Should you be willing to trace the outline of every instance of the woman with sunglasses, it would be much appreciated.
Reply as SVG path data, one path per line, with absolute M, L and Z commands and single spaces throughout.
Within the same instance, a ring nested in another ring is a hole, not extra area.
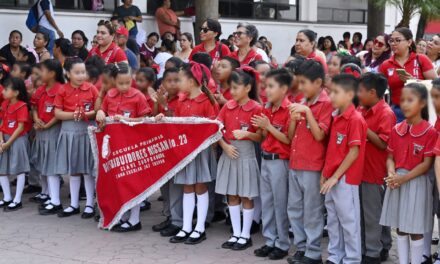
M 237 27 L 237 31 L 233 33 L 234 39 L 234 45 L 239 49 L 231 53 L 230 57 L 234 58 L 240 62 L 241 66 L 248 65 L 253 61 L 262 60 L 262 56 L 259 54 L 257 52 L 253 47 L 256 43 L 258 38 L 258 30 L 254 25 L 246 23 L 239 23 Z
M 420 54 L 416 54 L 416 47 L 411 30 L 402 26 L 401 28 L 396 28 L 392 33 L 388 42 L 394 54 L 391 58 L 383 62 L 379 67 L 379 71 L 387 77 L 391 95 L 391 105 L 394 112 L 396 114 L 397 122 L 401 122 L 405 118 L 400 108 L 400 98 L 405 82 L 410 79 L 429 80 L 435 79 L 437 75 L 434 70 L 432 63 L 426 55 Z
M 373 45 L 364 56 L 363 58 L 365 69 L 369 72 L 377 73 L 380 65 L 386 60 L 390 58 L 391 53 L 391 49 L 389 43 L 390 36 L 386 34 L 379 34 L 373 41 Z
M 187 62 L 189 61 L 189 57 L 194 47 L 192 34 L 187 32 L 183 33 L 182 34 L 179 41 L 180 45 L 180 50 L 173 55 L 181 59 L 182 61 Z
M 120 48 L 114 41 L 114 38 L 116 31 L 111 22 L 102 20 L 98 24 L 97 35 L 97 39 L 98 45 L 92 49 L 89 53 L 88 57 L 96 55 L 100 57 L 104 60 L 105 64 L 117 63 L 122 62 L 128 63 L 128 60 L 126 56 L 125 51 Z
M 202 25 L 200 29 L 200 38 L 202 43 L 196 46 L 192 51 L 189 57 L 189 60 L 192 60 L 193 55 L 199 52 L 204 52 L 209 53 L 212 59 L 212 65 L 216 65 L 218 61 L 227 56 L 229 56 L 230 52 L 229 47 L 223 44 L 219 41 L 220 36 L 222 33 L 221 24 L 217 20 L 211 19 L 207 19 Z
M 317 35 L 314 31 L 307 29 L 303 29 L 298 32 L 296 37 L 295 48 L 296 54 L 308 59 L 312 59 L 322 64 L 322 65 L 326 74 L 328 70 L 325 53 L 321 56 L 318 52 L 322 52 L 316 49 L 316 39 Z

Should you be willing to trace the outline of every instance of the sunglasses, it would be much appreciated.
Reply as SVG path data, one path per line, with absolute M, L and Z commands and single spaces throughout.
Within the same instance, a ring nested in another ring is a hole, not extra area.
M 385 44 L 385 43 L 379 41 L 379 40 L 376 39 L 373 41 L 374 45 L 379 46 L 377 47 L 381 48 L 386 45 Z
M 210 29 L 206 27 L 201 27 L 200 30 L 201 32 L 206 33 L 209 31 L 210 31 Z
M 236 32 L 231 33 L 233 34 L 233 36 L 241 37 L 243 34 L 247 34 L 244 32 L 238 31 Z
M 394 39 L 392 38 L 387 42 L 391 45 L 396 44 L 396 45 L 401 44 L 399 43 L 405 40 L 405 39 L 396 38 Z

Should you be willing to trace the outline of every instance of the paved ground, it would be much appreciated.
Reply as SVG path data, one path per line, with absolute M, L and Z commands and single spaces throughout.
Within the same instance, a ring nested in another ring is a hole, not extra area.
M 151 226 L 159 222 L 163 219 L 160 214 L 161 205 L 154 195 L 152 199 L 152 210 L 142 213 L 143 230 L 134 233 L 126 234 L 114 233 L 97 229 L 96 223 L 92 220 L 82 220 L 79 215 L 65 219 L 61 219 L 55 216 L 38 216 L 37 205 L 26 202 L 22 210 L 10 213 L 0 212 L 0 264 L 6 264 L 61 263 L 65 264 L 76 263 L 109 263 L 114 264 L 143 263 L 166 264 L 172 263 L 187 264 L 196 264 L 221 263 L 227 264 L 264 263 L 288 263 L 284 260 L 275 262 L 253 256 L 253 250 L 263 244 L 261 235 L 253 235 L 254 247 L 242 252 L 224 250 L 219 246 L 229 237 L 229 227 L 222 223 L 213 224 L 207 231 L 208 239 L 202 244 L 195 246 L 171 244 L 157 233 L 151 232 Z M 397 263 L 396 252 L 393 248 L 390 259 L 387 263 Z M 67 205 L 67 186 L 63 186 L 63 200 Z M 23 200 L 27 201 L 30 196 L 26 194 Z M 326 238 L 323 248 L 327 246 Z

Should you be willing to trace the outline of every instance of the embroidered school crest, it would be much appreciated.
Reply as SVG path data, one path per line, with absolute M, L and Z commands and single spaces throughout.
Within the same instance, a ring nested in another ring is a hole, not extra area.
M 89 112 L 91 109 L 92 104 L 90 103 L 86 103 L 85 102 L 84 107 L 85 112 Z
M 413 144 L 413 155 L 419 155 L 422 151 L 424 147 L 424 146 L 414 143 Z
M 337 134 L 336 143 L 337 144 L 339 145 L 342 144 L 343 141 L 346 136 L 347 135 L 342 134 L 338 132 Z
M 9 120 L 8 123 L 8 128 L 14 128 L 16 123 L 16 121 L 14 120 Z
M 54 105 L 48 104 L 46 106 L 45 112 L 46 110 L 46 113 L 49 113 L 53 112 L 54 109 Z
M 123 111 L 123 116 L 126 118 L 130 118 L 131 112 L 129 111 Z
M 395 69 L 393 68 L 389 68 L 388 71 L 388 76 L 393 76 Z
M 240 125 L 240 129 L 243 131 L 248 131 L 249 127 L 249 124 L 241 122 Z

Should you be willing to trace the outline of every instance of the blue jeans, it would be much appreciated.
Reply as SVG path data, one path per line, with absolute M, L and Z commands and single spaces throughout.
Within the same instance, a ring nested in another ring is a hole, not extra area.
M 52 57 L 53 55 L 53 51 L 56 35 L 55 37 L 55 32 L 49 29 L 42 26 L 39 26 L 38 28 L 38 32 L 45 33 L 49 35 L 49 42 L 47 48 L 51 55 Z
M 404 119 L 405 121 L 405 117 L 401 109 L 400 110 L 400 106 L 394 105 L 392 103 L 391 108 L 395 115 L 397 120 L 397 123 L 399 123 L 403 121 Z
M 132 28 L 129 32 L 129 37 L 135 39 L 136 41 L 136 37 L 138 33 L 138 31 L 137 27 Z

